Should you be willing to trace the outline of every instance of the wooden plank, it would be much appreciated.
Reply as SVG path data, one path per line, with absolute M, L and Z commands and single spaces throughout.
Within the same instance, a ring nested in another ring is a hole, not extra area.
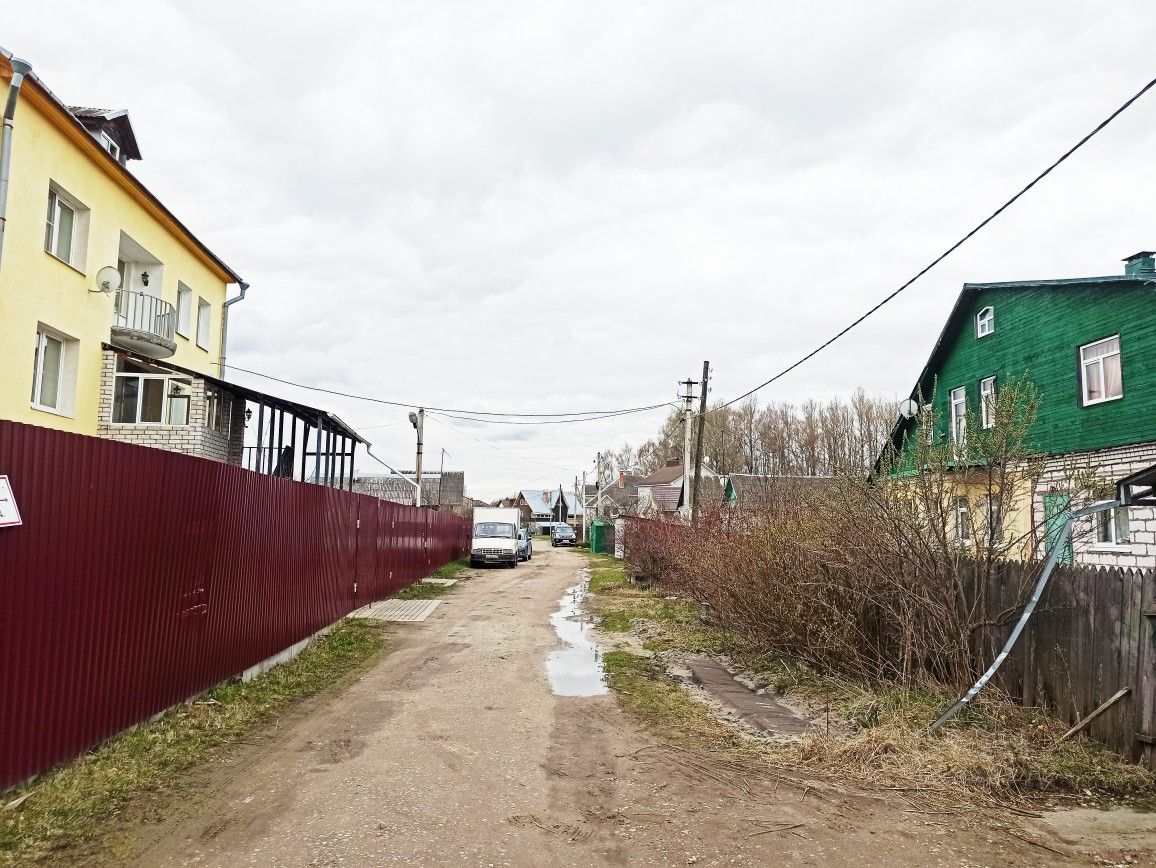
M 1074 726 L 1069 729 L 1058 741 L 1063 742 L 1087 727 L 1093 722 L 1103 715 L 1108 709 L 1130 692 L 1130 687 L 1125 687 L 1120 689 L 1107 700 L 1102 703 L 1093 711 Z
M 1123 570 L 1096 569 L 1087 571 L 1086 578 L 1089 584 L 1089 596 L 1096 627 L 1086 653 L 1086 666 L 1090 674 L 1090 693 L 1087 704 L 1080 709 L 1081 718 L 1088 719 L 1094 709 L 1100 708 L 1110 696 L 1119 691 L 1121 685 L 1119 651 L 1121 635 L 1121 598 Z M 1128 735 L 1118 743 L 1113 725 L 1115 719 L 1098 716 L 1088 732 L 1096 739 L 1113 747 L 1122 747 L 1127 741 Z
M 1126 636 L 1128 641 L 1127 652 L 1127 670 L 1121 674 L 1133 688 L 1132 693 L 1126 708 L 1122 724 L 1134 731 L 1139 730 L 1139 711 L 1141 703 L 1139 676 L 1141 661 L 1141 634 L 1146 620 L 1143 616 L 1142 593 L 1144 574 L 1142 570 L 1133 570 L 1130 574 L 1127 586 L 1129 606 Z M 1139 746 L 1134 741 L 1128 754 L 1134 760 L 1139 760 L 1141 753 Z
M 1136 655 L 1137 659 L 1137 673 L 1135 683 L 1134 697 L 1136 728 L 1139 733 L 1150 733 L 1156 731 L 1156 666 L 1156 621 L 1146 618 L 1140 618 Z M 1156 575 L 1150 569 L 1142 573 L 1140 581 L 1141 595 L 1140 609 L 1156 608 Z M 1156 754 L 1151 745 L 1145 744 L 1139 753 L 1148 768 L 1156 770 Z

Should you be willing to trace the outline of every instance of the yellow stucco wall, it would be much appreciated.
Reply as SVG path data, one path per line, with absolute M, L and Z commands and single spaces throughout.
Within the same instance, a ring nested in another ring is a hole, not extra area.
M 57 116 L 58 110 L 26 82 L 15 114 L 6 230 L 0 272 L 0 352 L 4 362 L 0 378 L 0 418 L 96 435 L 102 342 L 109 342 L 113 313 L 113 296 L 94 291 L 96 273 L 102 266 L 116 266 L 123 231 L 163 263 L 160 297 L 176 306 L 178 281 L 192 290 L 192 326 L 189 337 L 176 336 L 177 353 L 164 361 L 216 376 L 220 349 L 221 312 L 228 286 L 226 273 L 208 257 L 191 237 L 173 229 L 172 219 L 142 200 L 142 192 L 119 175 L 94 140 L 89 144 Z M 78 359 L 73 412 L 67 417 L 30 406 L 37 327 L 41 323 L 78 341 Z M 43 249 L 50 181 L 89 208 L 86 253 L 75 269 Z M 198 296 L 211 304 L 209 349 L 196 345 L 196 316 Z M 0 96 L 7 95 L 8 83 L 0 69 Z

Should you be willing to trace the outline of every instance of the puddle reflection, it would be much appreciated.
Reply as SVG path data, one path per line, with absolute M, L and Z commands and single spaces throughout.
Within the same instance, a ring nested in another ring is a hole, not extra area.
M 583 583 L 567 589 L 558 609 L 550 619 L 563 645 L 549 654 L 546 663 L 547 675 L 553 694 L 563 696 L 592 696 L 606 693 L 608 689 L 605 680 L 601 652 L 589 636 L 593 626 L 593 620 L 582 612 L 582 604 L 587 592 L 589 572 L 582 571 Z

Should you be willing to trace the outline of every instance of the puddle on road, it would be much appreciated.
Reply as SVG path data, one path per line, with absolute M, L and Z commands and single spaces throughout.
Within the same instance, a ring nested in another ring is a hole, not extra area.
M 589 635 L 593 627 L 593 620 L 582 611 L 582 604 L 587 592 L 590 572 L 582 570 L 582 583 L 568 589 L 559 603 L 559 610 L 549 618 L 563 646 L 548 654 L 546 665 L 547 674 L 553 694 L 563 696 L 593 696 L 608 692 L 600 650 Z

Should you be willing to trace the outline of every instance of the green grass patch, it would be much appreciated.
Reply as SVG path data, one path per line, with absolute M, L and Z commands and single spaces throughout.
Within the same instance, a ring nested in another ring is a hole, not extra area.
M 0 797 L 0 866 L 32 863 L 125 862 L 132 857 L 132 829 L 140 824 L 162 820 L 176 799 L 188 800 L 191 782 L 185 774 L 247 736 L 288 705 L 346 681 L 369 665 L 386 645 L 386 634 L 377 622 L 347 618 L 310 644 L 299 656 L 246 683 L 229 682 L 112 739 L 83 756 Z M 3 806 L 25 797 L 18 806 L 7 809 Z
M 456 579 L 462 571 L 469 568 L 469 558 L 465 557 L 451 562 L 440 567 L 432 573 L 432 577 L 444 579 Z
M 705 706 L 696 701 L 667 674 L 663 665 L 652 658 L 644 658 L 625 651 L 609 651 L 603 656 L 608 685 L 617 695 L 622 706 L 648 728 L 676 742 L 716 748 L 722 746 L 739 747 L 743 740 L 730 728 L 712 718 Z
M 453 586 L 449 587 L 437 584 L 423 582 L 419 581 L 393 594 L 390 598 L 400 600 L 422 600 L 440 598 L 453 590 Z

